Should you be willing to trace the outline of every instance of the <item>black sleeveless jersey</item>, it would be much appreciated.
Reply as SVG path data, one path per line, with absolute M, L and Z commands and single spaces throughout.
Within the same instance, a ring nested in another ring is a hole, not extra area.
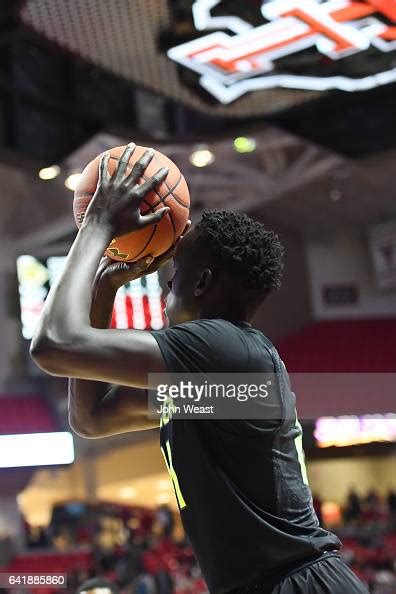
M 293 567 L 318 556 L 321 552 L 340 549 L 341 544 L 336 536 L 320 527 L 313 506 L 305 468 L 301 429 L 295 410 L 295 396 L 291 389 L 287 372 L 274 347 L 262 333 L 247 324 L 238 324 L 218 319 L 189 322 L 151 333 L 158 342 L 169 373 L 277 373 L 280 389 L 265 404 L 273 409 L 265 419 L 250 420 L 188 419 L 164 419 L 161 425 L 161 448 L 174 485 L 183 523 L 211 593 L 226 592 L 250 583 L 259 576 L 283 575 Z

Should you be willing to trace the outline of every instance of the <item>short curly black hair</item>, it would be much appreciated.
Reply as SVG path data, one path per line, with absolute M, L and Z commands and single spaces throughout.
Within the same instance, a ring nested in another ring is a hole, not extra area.
M 280 288 L 283 268 L 284 249 L 275 233 L 266 229 L 262 223 L 254 220 L 245 214 L 229 210 L 205 210 L 196 228 L 198 235 L 198 241 L 201 247 L 209 251 L 211 258 L 242 287 L 247 290 L 252 290 L 265 294 Z

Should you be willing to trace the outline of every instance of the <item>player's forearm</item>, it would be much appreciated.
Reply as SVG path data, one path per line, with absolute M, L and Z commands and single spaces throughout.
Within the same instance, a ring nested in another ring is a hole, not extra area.
M 111 229 L 91 223 L 81 228 L 69 253 L 64 270 L 57 282 L 51 290 L 48 296 L 31 344 L 31 352 L 34 359 L 39 363 L 47 358 L 56 356 L 56 350 L 61 350 L 63 345 L 77 341 L 83 332 L 90 327 L 90 316 L 92 287 L 94 278 L 100 259 L 111 240 Z
M 103 382 L 87 380 L 83 380 L 75 378 L 69 378 L 68 402 L 69 422 L 73 430 L 82 435 L 88 437 L 96 433 L 95 420 L 95 412 L 99 404 L 105 397 L 109 389 L 109 384 Z M 98 285 L 94 290 L 94 297 L 92 301 L 90 317 L 91 325 L 96 328 L 108 328 L 110 325 L 116 292 L 116 288 L 107 283 L 100 280 Z

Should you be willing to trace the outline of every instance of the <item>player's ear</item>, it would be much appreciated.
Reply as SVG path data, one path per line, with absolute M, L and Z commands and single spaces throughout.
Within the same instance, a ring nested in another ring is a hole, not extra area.
M 205 268 L 201 273 L 198 281 L 194 290 L 194 296 L 198 297 L 202 295 L 207 292 L 211 285 L 213 280 L 213 276 L 212 272 L 209 268 Z

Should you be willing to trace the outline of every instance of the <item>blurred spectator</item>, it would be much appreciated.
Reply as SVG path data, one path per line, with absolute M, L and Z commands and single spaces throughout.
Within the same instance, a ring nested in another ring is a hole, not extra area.
M 157 510 L 155 518 L 157 528 L 160 536 L 167 538 L 171 537 L 173 535 L 174 525 L 174 518 L 173 514 L 171 510 L 166 504 L 160 506 Z
M 365 499 L 365 503 L 367 507 L 369 510 L 374 512 L 378 511 L 378 509 L 380 505 L 380 497 L 378 493 L 375 489 L 371 489 L 367 494 Z
M 392 518 L 393 522 L 396 522 L 396 491 L 391 489 L 388 493 L 387 500 L 388 507 Z
M 360 519 L 362 511 L 362 503 L 360 498 L 356 492 L 354 488 L 351 488 L 349 492 L 347 497 L 347 501 L 344 510 L 344 518 L 345 522 L 356 521 Z
M 156 585 L 153 576 L 148 573 L 141 573 L 135 581 L 133 589 L 134 594 L 157 594 L 156 589 Z
M 87 594 L 207 594 L 206 585 L 187 538 L 177 542 L 174 535 L 174 517 L 169 507 L 164 505 L 155 510 L 136 507 L 121 506 L 111 503 L 100 503 L 89 506 L 74 503 L 58 505 L 51 523 L 51 532 L 46 528 L 31 528 L 26 522 L 26 530 L 30 546 L 47 548 L 42 551 L 35 550 L 30 554 L 31 558 L 43 558 L 43 567 L 64 558 L 64 570 L 68 576 L 68 589 L 48 591 L 48 594 L 81 594 L 91 586 Z M 396 594 L 396 524 L 389 520 L 396 515 L 396 491 L 392 489 L 384 499 L 374 488 L 361 498 L 352 487 L 344 507 L 344 524 L 337 527 L 336 531 L 343 542 L 343 556 L 359 577 L 369 585 L 371 594 Z M 324 503 L 316 493 L 312 499 L 319 521 L 323 523 L 322 510 Z M 78 529 L 68 531 L 65 520 L 67 515 Z M 28 594 L 47 594 L 42 591 L 32 589 Z M 62 538 L 66 548 L 59 549 Z M 5 564 L 14 562 L 5 558 Z M 78 515 L 79 521 L 73 521 Z
M 117 585 L 111 581 L 100 577 L 96 577 L 86 581 L 77 588 L 77 594 L 119 594 L 120 591 Z
M 27 534 L 26 539 L 28 549 L 29 548 L 44 548 L 50 546 L 51 542 L 47 535 L 47 529 L 43 527 L 32 526 L 26 525 Z
M 173 583 L 171 578 L 167 571 L 161 569 L 156 575 L 155 579 L 157 590 L 157 594 L 172 594 L 173 590 Z
M 117 580 L 121 587 L 126 586 L 134 580 L 142 569 L 141 562 L 141 557 L 142 555 L 141 548 L 131 543 L 124 549 L 124 550 L 122 555 L 116 563 L 115 566 L 115 572 L 117 576 Z
M 377 521 L 383 519 L 384 508 L 382 504 L 381 497 L 375 489 L 371 489 L 367 494 L 364 501 L 363 513 L 365 521 Z

